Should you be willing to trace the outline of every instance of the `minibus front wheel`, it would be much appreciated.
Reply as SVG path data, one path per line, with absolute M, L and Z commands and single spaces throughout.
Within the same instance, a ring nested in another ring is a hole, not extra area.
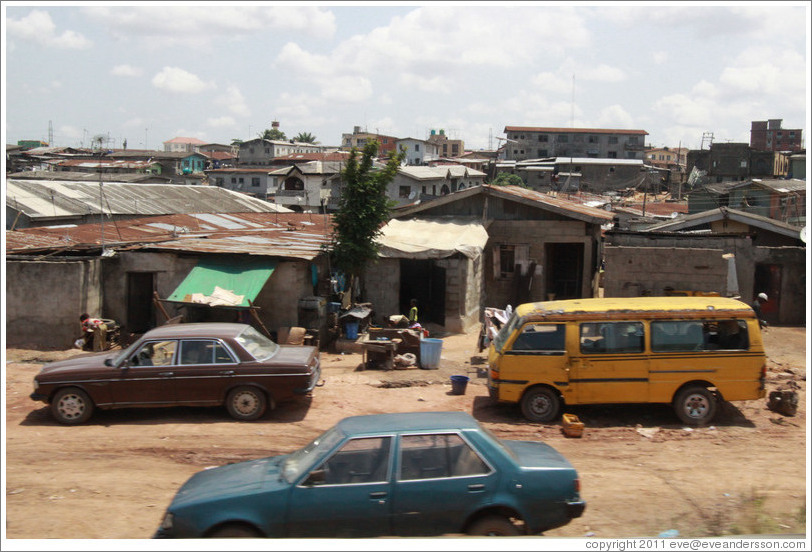
M 679 391 L 675 397 L 673 405 L 676 413 L 682 422 L 691 425 L 702 425 L 706 424 L 712 420 L 716 413 L 717 407 L 717 396 L 709 389 L 700 385 L 691 385 L 685 387 Z
M 525 391 L 521 401 L 521 409 L 524 416 L 529 420 L 535 422 L 549 422 L 555 419 L 561 408 L 562 401 L 560 396 L 556 390 L 543 386 L 536 386 Z

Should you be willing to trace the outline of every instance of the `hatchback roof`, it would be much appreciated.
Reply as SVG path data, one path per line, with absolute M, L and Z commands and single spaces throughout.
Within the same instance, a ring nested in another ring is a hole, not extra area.
M 394 431 L 400 431 L 460 429 L 471 429 L 478 428 L 479 424 L 471 415 L 461 411 L 451 411 L 447 412 L 421 412 L 393 413 L 372 415 L 354 416 L 343 419 L 337 424 L 338 428 L 349 435 L 363 433 Z

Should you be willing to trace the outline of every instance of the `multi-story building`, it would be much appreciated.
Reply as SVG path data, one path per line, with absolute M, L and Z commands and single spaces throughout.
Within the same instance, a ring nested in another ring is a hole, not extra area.
M 405 161 L 407 165 L 426 165 L 439 159 L 438 147 L 437 144 L 424 140 L 409 137 L 397 140 L 397 145 L 398 151 L 406 153 L 406 157 Z
M 241 143 L 238 156 L 238 164 L 242 166 L 265 166 L 272 165 L 275 158 L 282 156 L 298 153 L 318 153 L 324 151 L 325 147 L 309 143 L 280 140 L 270 140 L 258 138 Z
M 460 140 L 449 140 L 445 133 L 444 129 L 440 129 L 438 134 L 433 128 L 427 141 L 438 146 L 438 152 L 441 157 L 458 157 L 464 153 L 464 141 Z
M 504 130 L 506 136 L 505 159 L 518 161 L 530 159 L 553 157 L 569 157 L 627 159 L 643 159 L 645 137 L 649 134 L 644 130 L 601 129 L 506 126 Z
M 718 183 L 734 181 L 743 181 L 749 178 L 778 178 L 785 177 L 789 170 L 789 156 L 782 152 L 754 149 L 746 143 L 716 143 L 711 145 L 710 150 L 689 150 L 687 158 L 686 172 L 690 174 L 695 169 L 701 173 L 701 183 Z
M 684 171 L 687 159 L 688 148 L 674 148 L 665 147 L 661 148 L 652 148 L 645 151 L 644 159 L 648 165 L 660 168 L 672 170 L 679 170 Z
M 803 149 L 802 134 L 802 129 L 781 129 L 782 119 L 771 119 L 766 121 L 751 121 L 751 134 L 750 147 L 755 150 L 764 151 L 788 151 L 795 152 Z
M 188 137 L 176 137 L 163 143 L 165 152 L 179 152 L 192 153 L 196 152 L 198 147 L 201 146 L 208 144 L 207 143 L 196 138 Z
M 375 140 L 379 143 L 378 157 L 386 157 L 396 150 L 396 145 L 398 138 L 391 136 L 383 135 L 375 133 L 362 132 L 361 126 L 354 126 L 352 134 L 346 133 L 342 134 L 341 150 L 349 151 L 353 148 L 361 150 L 370 141 Z

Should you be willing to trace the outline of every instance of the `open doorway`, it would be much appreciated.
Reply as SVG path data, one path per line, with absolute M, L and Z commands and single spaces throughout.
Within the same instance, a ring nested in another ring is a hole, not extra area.
M 128 332 L 139 334 L 144 333 L 155 326 L 155 312 L 153 300 L 153 294 L 156 275 L 152 272 L 129 272 L 127 276 L 127 317 L 126 328 Z
M 446 274 L 445 268 L 437 266 L 433 260 L 402 259 L 400 263 L 400 283 L 399 306 L 401 314 L 408 314 L 410 300 L 414 298 L 418 301 L 419 322 L 424 325 L 429 322 L 445 326 L 445 308 Z
M 765 320 L 771 324 L 776 324 L 779 320 L 779 313 L 781 282 L 782 266 L 777 264 L 756 264 L 755 270 L 753 296 L 750 301 L 755 299 L 758 294 L 763 292 L 767 294 L 768 300 L 761 308 Z
M 545 289 L 549 300 L 550 294 L 554 294 L 554 300 L 581 298 L 583 278 L 584 243 L 546 243 L 545 248 Z

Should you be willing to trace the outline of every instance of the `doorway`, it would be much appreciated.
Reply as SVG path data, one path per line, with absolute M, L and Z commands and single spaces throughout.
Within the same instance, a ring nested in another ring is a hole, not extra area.
M 547 295 L 554 294 L 554 300 L 581 298 L 581 294 L 583 279 L 584 243 L 546 243 L 545 248 L 545 270 L 546 274 L 545 287 Z
M 764 318 L 769 324 L 774 324 L 778 323 L 780 318 L 779 313 L 781 283 L 782 265 L 774 264 L 756 264 L 755 270 L 753 296 L 750 301 L 755 299 L 758 294 L 763 292 L 767 294 L 768 300 L 761 308 Z
M 140 334 L 144 333 L 155 326 L 155 312 L 153 300 L 153 293 L 155 289 L 155 272 L 129 272 L 127 276 L 127 320 L 126 327 L 128 332 Z
M 423 325 L 430 322 L 445 326 L 445 318 L 446 268 L 437 266 L 433 260 L 421 260 L 405 259 L 400 261 L 400 283 L 399 306 L 401 314 L 408 314 L 411 299 L 417 299 L 419 316 L 418 321 Z

